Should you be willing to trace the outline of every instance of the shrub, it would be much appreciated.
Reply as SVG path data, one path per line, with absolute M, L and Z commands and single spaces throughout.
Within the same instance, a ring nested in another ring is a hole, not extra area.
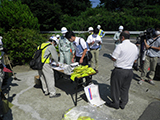
M 12 29 L 6 33 L 4 34 L 3 39 L 4 46 L 8 51 L 7 53 L 12 61 L 13 61 L 13 64 L 20 64 L 29 63 L 33 55 L 37 48 L 37 46 L 41 44 L 42 42 L 47 41 L 47 38 L 41 36 L 43 35 L 39 34 L 39 31 L 34 30 L 26 28 L 20 28 L 18 29 Z

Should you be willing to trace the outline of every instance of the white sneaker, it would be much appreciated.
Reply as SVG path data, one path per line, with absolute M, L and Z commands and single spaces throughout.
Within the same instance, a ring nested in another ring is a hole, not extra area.
M 150 80 L 148 80 L 149 83 L 153 85 L 155 85 L 155 84 L 151 78 Z
M 139 82 L 138 80 L 138 84 L 142 85 L 142 84 L 144 81 L 142 78 Z

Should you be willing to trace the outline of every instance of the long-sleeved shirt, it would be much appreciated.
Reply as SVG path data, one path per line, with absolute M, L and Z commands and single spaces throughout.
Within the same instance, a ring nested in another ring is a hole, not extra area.
M 72 53 L 76 52 L 75 51 L 73 44 L 72 42 L 71 44 L 70 40 L 69 42 L 67 38 L 66 40 L 66 38 L 62 36 L 60 40 L 59 41 L 59 52 L 68 52 L 69 51 L 70 53 L 70 49 L 72 49 Z
M 101 38 L 105 36 L 105 32 L 101 29 L 100 29 L 98 34 Z
M 116 32 L 113 38 L 115 41 L 119 40 L 120 32 L 118 32 L 120 31 Z
M 56 63 L 57 65 L 58 63 L 58 55 L 56 50 L 54 46 L 55 45 L 49 45 L 46 49 L 44 54 L 44 58 L 48 58 L 47 57 L 51 52 L 51 56 L 50 59 L 53 59 Z

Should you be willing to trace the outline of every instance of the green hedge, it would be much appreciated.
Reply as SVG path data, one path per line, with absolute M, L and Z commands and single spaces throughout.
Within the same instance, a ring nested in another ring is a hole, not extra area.
M 14 64 L 22 64 L 29 63 L 33 55 L 36 50 L 38 45 L 39 45 L 43 42 L 47 41 L 47 38 L 42 36 L 43 35 L 39 34 L 39 31 L 33 30 L 26 28 L 21 28 L 19 29 L 12 29 L 6 33 L 4 34 L 3 39 L 4 47 L 9 50 L 8 51 L 7 54 L 8 54 L 10 59 L 12 60 Z

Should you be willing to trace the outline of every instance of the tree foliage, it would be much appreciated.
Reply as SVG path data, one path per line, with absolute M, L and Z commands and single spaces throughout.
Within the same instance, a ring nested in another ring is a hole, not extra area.
M 35 17 L 37 17 L 41 26 L 40 27 L 41 31 L 49 30 L 53 30 L 54 28 L 58 28 L 60 25 L 60 17 L 62 14 L 61 6 L 53 0 L 37 0 L 39 1 L 35 0 L 22 0 L 23 5 L 24 4 L 27 4 L 31 10 Z
M 7 31 L 13 27 L 16 28 L 22 27 L 26 28 L 35 29 L 39 29 L 38 19 L 35 17 L 33 15 L 28 6 L 26 5 L 21 4 L 21 2 L 19 1 L 15 1 L 1 0 L 0 3 L 1 3 L 0 6 L 1 6 L 0 9 L 0 27 L 4 29 L 4 31 Z
M 149 6 L 144 9 L 145 10 L 140 10 L 139 8 L 131 9 L 124 9 L 123 11 L 119 12 L 115 12 L 107 11 L 106 8 L 90 8 L 85 11 L 86 12 L 81 13 L 81 15 L 77 17 L 71 17 L 67 15 L 65 15 L 61 18 L 65 21 L 61 21 L 61 23 L 69 29 L 75 30 L 79 30 L 83 31 L 88 30 L 88 27 L 93 26 L 91 27 L 95 27 L 99 24 L 101 25 L 103 30 L 108 31 L 114 31 L 119 29 L 117 28 L 121 25 L 123 25 L 125 29 L 127 29 L 133 31 L 140 31 L 146 29 L 150 27 L 154 27 L 156 24 L 160 24 L 160 16 L 157 14 L 155 13 L 159 12 L 160 15 L 160 11 L 155 12 L 157 11 L 156 10 L 160 9 L 160 6 Z M 150 9 L 152 10 L 149 10 Z M 153 16 L 155 17 L 152 17 Z
M 125 8 L 126 9 L 131 9 L 136 8 L 134 7 L 140 8 L 142 9 L 148 5 L 160 5 L 160 0 L 100 0 L 101 8 L 102 6 L 105 7 L 107 10 L 112 11 L 121 11 Z
M 48 40 L 47 39 L 43 37 L 43 36 L 39 34 L 39 31 L 27 28 L 22 28 L 18 29 L 12 29 L 6 33 L 4 34 L 3 38 L 4 48 L 7 48 L 8 50 L 7 54 L 8 54 L 10 58 L 13 62 L 15 64 L 20 64 L 29 63 L 33 55 L 33 54 L 36 50 L 38 45 L 39 45 L 43 42 Z
M 72 16 L 78 16 L 83 12 L 85 11 L 87 7 L 91 7 L 91 4 L 89 0 L 37 0 L 22 0 L 23 5 L 24 4 L 27 4 L 31 10 L 34 15 L 35 16 L 37 17 L 41 26 L 40 27 L 41 31 L 50 30 L 54 30 L 54 28 L 59 29 L 62 27 L 63 27 L 60 21 L 62 21 L 63 20 L 61 16 L 65 15 Z
M 86 9 L 91 7 L 92 6 L 90 1 L 88 0 L 55 0 L 55 2 L 57 2 L 60 6 L 61 4 L 61 7 L 63 14 L 68 14 L 70 16 L 79 16 L 82 12 L 86 11 Z

